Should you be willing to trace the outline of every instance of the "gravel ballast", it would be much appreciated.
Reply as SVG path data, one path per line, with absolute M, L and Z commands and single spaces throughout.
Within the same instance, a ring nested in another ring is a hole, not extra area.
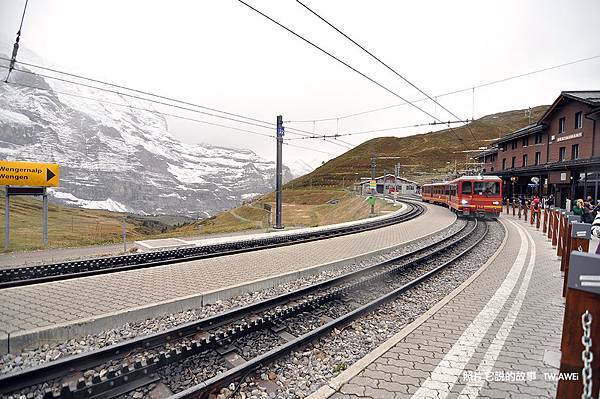
M 349 265 L 332 270 L 328 270 L 267 289 L 259 291 L 248 293 L 217 302 L 203 307 L 149 319 L 136 323 L 129 323 L 100 333 L 69 340 L 54 344 L 47 344 L 15 354 L 5 354 L 0 357 L 0 374 L 7 373 L 36 366 L 71 355 L 87 352 L 140 336 L 167 330 L 178 325 L 215 315 L 226 310 L 256 302 L 266 299 L 350 272 L 362 269 L 382 261 L 423 247 L 449 236 L 463 227 L 465 222 L 458 219 L 453 225 L 430 237 L 409 243 L 395 250 Z

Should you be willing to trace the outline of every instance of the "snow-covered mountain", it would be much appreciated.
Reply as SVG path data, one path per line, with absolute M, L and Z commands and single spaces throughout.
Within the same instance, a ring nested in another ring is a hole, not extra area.
M 0 159 L 31 161 L 56 162 L 61 165 L 61 186 L 52 192 L 55 201 L 83 207 L 152 214 L 181 214 L 204 216 L 235 206 L 247 197 L 274 190 L 274 162 L 264 160 L 249 150 L 184 144 L 169 133 L 167 122 L 161 114 L 131 107 L 149 109 L 148 103 L 135 100 L 116 94 L 70 85 L 35 75 L 13 72 L 10 81 L 40 88 L 34 89 L 17 85 L 0 84 Z M 108 102 L 127 104 L 132 107 L 102 103 L 82 97 L 99 98 Z M 284 179 L 291 178 L 289 168 L 284 168 Z M 60 92 L 74 93 L 81 97 L 66 96 Z

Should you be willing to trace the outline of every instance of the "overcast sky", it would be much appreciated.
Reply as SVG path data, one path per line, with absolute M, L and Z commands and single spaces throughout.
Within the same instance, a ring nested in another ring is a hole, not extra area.
M 321 53 L 234 0 L 195 1 L 189 0 L 29 0 L 21 44 L 39 55 L 48 64 L 72 72 L 273 122 L 279 113 L 287 120 L 307 120 L 332 118 L 398 103 L 399 99 Z M 594 0 L 484 1 L 305 1 L 308 5 L 431 95 L 435 95 L 522 73 L 600 54 L 600 2 Z M 440 102 L 461 118 L 479 117 L 495 112 L 551 103 L 562 90 L 600 89 L 600 58 L 586 62 L 475 90 L 474 105 L 472 92 L 439 98 Z M 422 96 L 292 0 L 247 0 L 253 5 L 410 100 Z M 181 120 L 169 120 L 172 133 L 186 143 L 204 143 L 249 148 L 267 158 L 274 159 L 275 140 Z M 432 118 L 407 105 L 338 121 L 286 125 L 319 132 L 344 133 L 431 122 Z M 0 0 L 0 38 L 13 42 L 25 0 Z M 432 130 L 428 128 L 414 128 L 343 138 L 353 145 L 377 136 L 401 136 Z M 286 146 L 284 163 L 298 158 L 310 161 L 324 160 L 332 156 Z M 299 140 L 292 143 L 337 155 L 346 149 L 317 140 Z M 452 118 L 433 104 L 417 103 L 442 120 Z M 186 116 L 220 122 L 214 119 L 182 112 Z M 10 45 L 0 51 L 10 54 Z M 248 126 L 250 130 L 269 132 Z M 23 54 L 20 61 L 29 61 Z

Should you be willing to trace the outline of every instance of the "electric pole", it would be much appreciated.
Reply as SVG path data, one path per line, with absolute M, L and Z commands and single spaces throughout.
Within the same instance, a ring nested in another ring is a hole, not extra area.
M 280 114 L 277 118 L 276 127 L 277 125 L 276 138 L 276 185 L 276 212 L 275 229 L 283 229 L 284 227 L 282 224 L 282 148 L 284 132 L 283 119 Z
M 371 158 L 371 181 L 375 180 L 376 157 L 376 156 L 374 153 Z M 374 215 L 375 211 L 374 206 L 374 201 L 371 201 L 371 215 Z M 377 185 L 375 183 L 375 189 L 374 187 L 375 193 L 377 189 L 376 188 Z

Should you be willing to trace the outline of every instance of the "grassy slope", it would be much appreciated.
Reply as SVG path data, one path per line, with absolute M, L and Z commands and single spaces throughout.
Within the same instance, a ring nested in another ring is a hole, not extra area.
M 203 234 L 223 233 L 255 229 L 265 229 L 268 225 L 266 212 L 262 209 L 263 203 L 270 203 L 274 207 L 274 194 L 269 194 L 250 204 L 220 213 L 214 217 L 201 222 L 182 222 L 178 219 L 135 216 L 127 215 L 127 237 L 129 241 L 153 238 L 196 236 Z M 54 204 L 49 205 L 49 247 L 69 247 L 118 243 L 122 242 L 123 226 L 123 213 L 67 207 Z M 342 190 L 316 190 L 284 190 L 284 225 L 289 226 L 314 226 L 348 221 L 368 216 L 369 207 L 362 199 Z M 28 197 L 13 197 L 11 201 L 11 250 L 28 250 L 41 248 L 42 234 L 42 220 L 41 201 Z M 0 209 L 2 225 L 0 229 L 0 246 L 4 241 L 4 195 L 0 195 Z M 377 205 L 376 211 L 391 210 L 392 207 L 382 202 Z M 332 199 L 340 200 L 337 204 L 327 204 Z
M 492 141 L 517 129 L 526 125 L 528 120 L 524 110 L 516 110 L 486 116 L 468 125 L 479 142 L 475 143 L 467 127 L 454 128 L 454 133 L 448 129 L 406 137 L 380 137 L 368 141 L 329 161 L 311 173 L 289 182 L 287 187 L 331 186 L 341 186 L 344 181 L 346 186 L 362 177 L 370 176 L 370 156 L 374 153 L 380 156 L 399 156 L 401 159 L 380 159 L 377 163 L 377 174 L 382 175 L 384 170 L 392 172 L 396 163 L 407 165 L 419 165 L 415 167 L 403 167 L 405 177 L 422 183 L 443 175 L 449 170 L 449 164 L 453 169 L 455 160 L 461 169 L 466 160 L 468 154 L 461 151 L 489 145 Z M 536 120 L 548 106 L 533 107 L 532 120 Z M 462 138 L 462 144 L 457 138 Z M 471 157 L 476 153 L 470 152 Z
M 284 189 L 283 194 L 283 204 L 282 209 L 284 225 L 289 227 L 298 226 L 316 226 L 343 222 L 368 217 L 370 209 L 367 203 L 361 198 L 341 189 Z M 263 204 L 271 204 L 273 211 L 275 207 L 274 193 L 270 193 L 248 204 L 234 209 L 230 212 L 222 212 L 214 217 L 200 223 L 203 227 L 201 231 L 205 233 L 218 233 L 260 228 L 265 228 L 269 225 L 267 221 L 268 214 L 263 208 Z M 376 204 L 376 213 L 394 210 L 393 206 L 381 201 Z M 236 215 L 246 220 L 241 220 L 232 215 L 232 211 Z M 337 200 L 336 205 L 328 202 L 333 200 Z
M 49 241 L 51 247 L 66 247 L 113 243 L 122 241 L 123 227 L 123 214 L 114 212 L 67 207 L 49 204 Z M 23 250 L 40 248 L 42 239 L 42 201 L 27 197 L 12 197 L 11 202 L 11 241 L 13 248 Z M 156 236 L 175 229 L 175 226 L 169 225 L 157 220 L 129 215 L 127 219 L 127 227 L 128 239 L 135 240 L 149 236 Z M 0 229 L 0 244 L 4 243 L 4 216 L 5 198 L 3 194 L 0 200 L 0 206 L 2 210 L 2 229 Z
M 314 171 L 287 184 L 284 193 L 283 223 L 287 226 L 315 226 L 352 220 L 368 216 L 369 208 L 363 199 L 341 190 L 342 182 L 347 186 L 370 173 L 370 157 L 372 153 L 382 156 L 400 156 L 402 159 L 378 160 L 377 174 L 392 170 L 395 163 L 421 166 L 417 168 L 405 168 L 405 177 L 422 182 L 444 175 L 448 168 L 447 161 L 453 166 L 455 159 L 460 165 L 465 162 L 466 154 L 461 151 L 467 147 L 471 149 L 488 144 L 493 140 L 527 124 L 527 118 L 523 110 L 500 113 L 484 117 L 469 125 L 480 142 L 475 145 L 466 127 L 455 128 L 455 133 L 446 130 L 407 137 L 385 137 L 373 139 L 360 145 L 323 165 Z M 274 194 L 270 193 L 251 204 L 222 213 L 202 222 L 183 223 L 162 219 L 128 216 L 128 239 L 133 240 L 229 232 L 267 227 L 266 212 L 261 208 L 265 202 L 274 206 Z M 122 240 L 122 214 L 98 210 L 91 210 L 51 205 L 49 215 L 49 239 L 51 247 L 64 247 L 116 243 Z M 22 197 L 11 201 L 11 238 L 15 249 L 23 250 L 39 248 L 41 241 L 41 201 Z M 537 119 L 547 107 L 541 106 L 533 109 L 533 120 Z M 378 203 L 377 212 L 393 209 L 388 205 Z M 4 195 L 0 199 L 0 213 L 4 208 Z M 4 239 L 4 230 L 0 228 L 0 245 Z M 457 141 L 455 134 L 462 138 L 465 145 Z M 339 200 L 338 204 L 327 204 L 332 199 Z

